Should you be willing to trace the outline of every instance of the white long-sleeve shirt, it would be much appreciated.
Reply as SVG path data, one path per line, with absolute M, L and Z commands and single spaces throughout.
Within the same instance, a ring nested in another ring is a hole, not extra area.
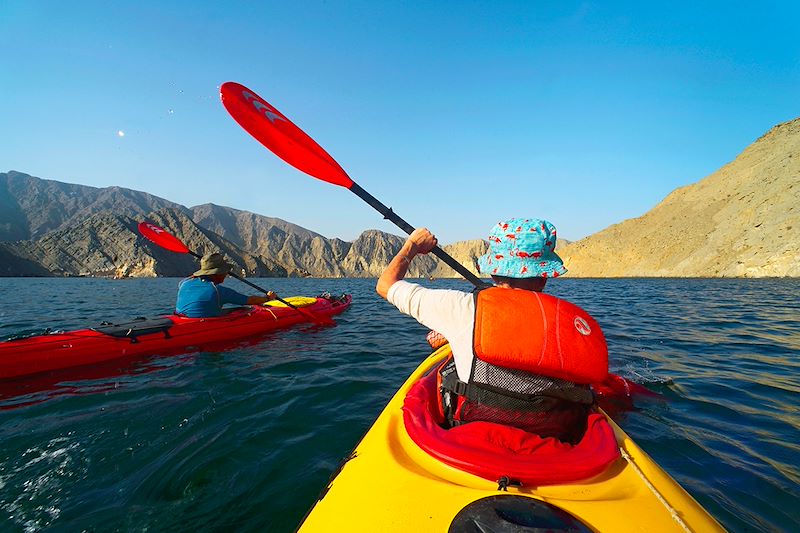
M 465 383 L 469 380 L 473 359 L 473 339 L 475 306 L 473 294 L 457 290 L 429 289 L 416 284 L 404 281 L 397 281 L 390 288 L 387 295 L 387 300 L 398 308 L 401 312 L 414 318 L 423 325 L 442 334 L 450 343 L 459 379 Z

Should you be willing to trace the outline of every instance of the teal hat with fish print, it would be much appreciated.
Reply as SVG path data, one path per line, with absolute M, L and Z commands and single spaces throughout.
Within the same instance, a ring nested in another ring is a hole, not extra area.
M 492 228 L 488 238 L 489 248 L 487 253 L 477 259 L 481 274 L 518 278 L 527 278 L 538 277 L 547 278 L 563 276 L 567 271 L 560 257 L 555 253 L 556 241 L 556 229 L 553 224 L 545 220 L 533 218 L 514 218 L 503 222 L 499 222 Z

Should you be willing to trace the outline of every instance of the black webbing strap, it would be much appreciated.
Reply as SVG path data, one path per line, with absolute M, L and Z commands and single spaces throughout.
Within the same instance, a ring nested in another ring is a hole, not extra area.
M 526 410 L 537 411 L 554 409 L 565 403 L 571 404 L 590 405 L 594 402 L 594 397 L 591 391 L 587 390 L 585 396 L 576 400 L 573 391 L 569 398 L 565 398 L 559 389 L 539 392 L 535 394 L 525 394 L 498 388 L 485 384 L 473 383 L 465 383 L 459 379 L 454 364 L 448 364 L 441 371 L 441 384 L 442 388 L 472 401 L 487 405 L 502 406 L 510 406 L 511 401 L 515 410 L 521 407 L 520 401 L 528 405 Z

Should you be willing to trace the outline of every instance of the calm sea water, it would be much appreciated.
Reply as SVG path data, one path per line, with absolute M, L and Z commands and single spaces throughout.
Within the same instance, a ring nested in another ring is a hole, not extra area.
M 301 326 L 222 353 L 212 352 L 148 358 L 0 384 L 0 531 L 185 531 L 196 530 L 293 531 L 342 458 L 352 449 L 395 391 L 427 353 L 426 330 L 376 297 L 373 280 L 260 279 L 259 283 L 284 295 L 350 292 L 355 302 L 332 329 Z M 552 282 L 549 291 L 578 303 L 599 319 L 611 346 L 612 370 L 660 392 L 664 399 L 643 401 L 636 410 L 619 416 L 621 426 L 725 526 L 733 531 L 800 531 L 800 280 L 563 280 Z M 0 279 L 0 338 L 40 328 L 66 329 L 165 313 L 173 304 L 177 280 Z M 436 287 L 467 288 L 462 281 L 425 282 Z

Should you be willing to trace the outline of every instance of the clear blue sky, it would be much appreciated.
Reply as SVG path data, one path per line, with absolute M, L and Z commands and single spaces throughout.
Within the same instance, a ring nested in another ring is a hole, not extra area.
M 17 170 L 40 177 L 97 186 L 117 185 L 145 191 L 189 206 L 210 202 L 286 219 L 328 236 L 353 240 L 363 229 L 376 228 L 401 233 L 349 192 L 302 175 L 273 156 L 235 124 L 218 101 L 218 86 L 229 79 L 249 86 L 315 138 L 358 183 L 414 225 L 427 225 L 445 243 L 484 236 L 495 221 L 512 216 L 540 216 L 554 221 L 562 237 L 576 239 L 647 211 L 677 187 L 697 181 L 729 161 L 771 126 L 800 116 L 800 2 L 694 2 L 659 4 L 648 2 L 174 2 L 170 1 L 84 2 L 0 0 L 0 171 Z

